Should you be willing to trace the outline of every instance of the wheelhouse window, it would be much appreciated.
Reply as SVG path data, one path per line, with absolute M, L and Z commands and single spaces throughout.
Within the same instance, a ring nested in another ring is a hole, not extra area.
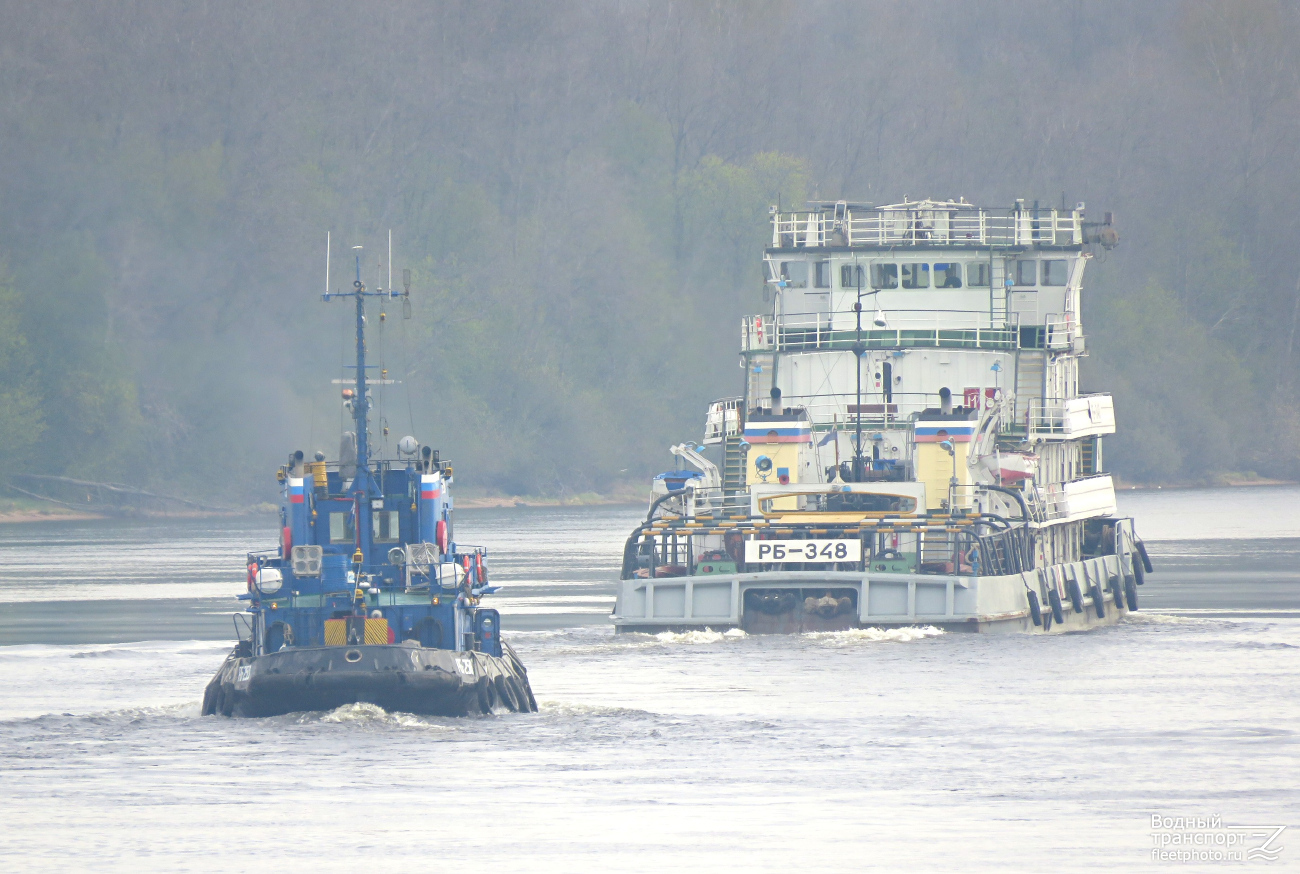
M 1015 285 L 1020 286 L 1033 286 L 1037 284 L 1037 262 L 1030 260 L 1021 260 L 1015 262 Z
M 375 511 L 372 516 L 372 540 L 377 543 L 394 543 L 400 541 L 400 524 L 399 511 Z
M 935 288 L 962 288 L 962 267 L 960 263 L 951 262 L 947 263 L 936 263 L 933 265 Z
M 966 264 L 966 281 L 968 286 L 973 287 L 988 287 L 990 284 L 990 265 L 986 262 L 975 262 Z
M 926 263 L 905 263 L 901 265 L 902 281 L 902 287 L 906 289 L 921 289 L 930 287 L 930 265 Z
M 780 274 L 786 288 L 806 288 L 808 284 L 808 261 L 780 262 Z
M 851 265 L 847 264 L 840 267 L 840 287 L 847 290 L 854 290 L 860 287 L 867 287 L 864 267 L 860 265 Z
M 871 287 L 875 289 L 893 289 L 898 287 L 898 265 L 891 263 L 878 263 L 871 265 Z
M 830 288 L 831 284 L 831 276 L 830 263 L 824 261 L 814 262 L 814 276 L 816 288 Z
M 1041 284 L 1045 286 L 1065 286 L 1068 281 L 1068 262 L 1064 260 L 1044 260 L 1042 264 L 1042 279 Z
M 352 511 L 329 512 L 329 539 L 331 544 L 349 544 L 354 543 L 356 538 L 354 517 Z

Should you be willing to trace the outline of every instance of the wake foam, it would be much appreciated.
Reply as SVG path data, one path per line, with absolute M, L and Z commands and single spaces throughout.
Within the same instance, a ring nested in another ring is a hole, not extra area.
M 1130 613 L 1124 617 L 1125 624 L 1170 625 L 1207 625 L 1216 623 L 1214 619 L 1172 613 L 1144 612 Z
M 360 702 L 341 706 L 331 711 L 322 713 L 314 712 L 296 714 L 297 724 L 332 724 L 367 727 L 388 727 L 431 730 L 448 730 L 449 727 L 430 722 L 414 714 L 399 712 L 389 712 L 378 706 L 370 703 Z
M 653 635 L 654 639 L 661 643 L 672 644 L 710 644 L 743 639 L 748 636 L 742 629 L 734 628 L 721 633 L 706 627 L 704 630 L 694 630 L 683 632 L 661 632 Z
M 942 629 L 932 626 L 882 628 L 862 628 L 828 632 L 812 632 L 801 635 L 806 639 L 827 643 L 831 645 L 842 646 L 865 642 L 909 642 L 939 636 L 946 633 Z
M 539 715 L 564 719 L 581 718 L 610 718 L 642 720 L 659 718 L 659 714 L 649 711 L 638 709 L 606 705 L 580 703 L 568 701 L 560 701 L 538 700 Z

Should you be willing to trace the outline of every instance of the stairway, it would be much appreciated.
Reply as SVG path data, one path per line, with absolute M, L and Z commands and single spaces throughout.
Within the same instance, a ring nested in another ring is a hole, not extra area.
M 725 437 L 722 476 L 722 488 L 724 496 L 730 496 L 746 489 L 746 457 L 739 447 L 742 440 L 742 434 L 734 434 Z
M 1021 349 L 1017 354 L 1016 363 L 1015 404 L 1014 419 L 1017 428 L 1026 428 L 1030 402 L 1043 399 L 1046 362 L 1045 352 Z
M 1093 475 L 1100 472 L 1100 461 L 1098 457 L 1098 437 L 1094 436 L 1082 441 L 1080 445 L 1081 453 L 1080 471 L 1082 475 Z

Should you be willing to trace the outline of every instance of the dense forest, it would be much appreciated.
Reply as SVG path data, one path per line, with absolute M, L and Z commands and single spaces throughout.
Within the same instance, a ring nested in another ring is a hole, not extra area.
M 351 329 L 345 304 L 324 305 L 326 231 L 335 243 L 331 286 L 351 283 L 351 246 L 363 245 L 363 275 L 372 287 L 412 269 L 410 318 L 398 302 L 372 324 L 372 353 L 401 385 L 387 392 L 374 429 L 391 441 L 412 432 L 456 460 L 462 482 L 518 495 L 601 491 L 665 465 L 669 441 L 699 438 L 705 401 L 738 391 L 738 317 L 762 306 L 759 262 L 770 203 L 842 198 L 883 204 L 926 195 L 1008 206 L 1016 197 L 1114 212 L 1123 242 L 1089 268 L 1087 384 L 1115 392 L 1122 432 L 1107 443 L 1107 465 L 1131 482 L 1209 481 L 1231 473 L 1300 477 L 1300 343 L 1300 13 L 1295 3 L 1071 0 L 1067 2 L 710 2 L 414 0 L 410 2 L 2 0 L 0 78 L 0 477 L 26 471 L 106 480 L 235 503 L 272 497 L 272 469 L 293 448 L 335 450 L 344 422 L 336 385 Z

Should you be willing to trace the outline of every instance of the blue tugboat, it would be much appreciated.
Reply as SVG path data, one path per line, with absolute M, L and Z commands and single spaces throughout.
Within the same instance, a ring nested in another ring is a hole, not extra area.
M 274 550 L 248 553 L 247 612 L 235 615 L 240 640 L 205 690 L 202 713 L 253 718 L 367 702 L 391 711 L 450 716 L 508 711 L 533 712 L 537 709 L 525 669 L 511 647 L 501 639 L 499 612 L 479 604 L 496 589 L 488 584 L 487 549 L 455 542 L 452 523 L 452 465 L 410 436 L 400 439 L 395 460 L 372 459 L 367 424 L 372 403 L 369 385 L 387 381 L 366 378 L 365 298 L 409 299 L 409 271 L 405 272 L 404 291 L 365 289 L 358 256 L 353 291 L 325 293 L 323 299 L 351 298 L 356 306 L 356 383 L 342 391 L 356 428 L 343 434 L 338 461 L 328 462 L 319 451 L 310 462 L 297 450 L 280 469 L 280 545 Z

